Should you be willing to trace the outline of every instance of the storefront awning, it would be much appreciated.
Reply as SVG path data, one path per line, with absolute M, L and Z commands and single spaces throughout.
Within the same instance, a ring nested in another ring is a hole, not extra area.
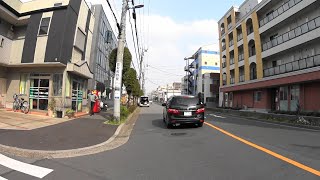
M 93 74 L 90 69 L 88 64 L 87 61 L 83 61 L 79 63 L 68 63 L 67 66 L 67 71 L 70 72 L 71 72 L 80 76 L 88 79 L 92 79 L 93 78 Z

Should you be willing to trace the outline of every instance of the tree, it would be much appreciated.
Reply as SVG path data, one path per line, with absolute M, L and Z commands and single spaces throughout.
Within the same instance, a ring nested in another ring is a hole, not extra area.
M 123 75 L 127 72 L 131 65 L 132 60 L 132 56 L 129 49 L 126 47 L 124 48 L 123 63 Z M 111 71 L 114 72 L 115 72 L 116 65 L 117 53 L 117 48 L 115 48 L 115 50 L 114 48 L 110 54 L 109 59 L 109 66 Z
M 130 102 L 131 96 L 135 96 L 136 89 L 140 87 L 137 87 L 138 85 L 140 86 L 137 78 L 137 73 L 135 69 L 131 68 L 130 68 L 124 73 L 123 78 L 123 84 L 125 85 L 127 92 L 129 96 L 129 98 L 127 104 L 131 103 Z

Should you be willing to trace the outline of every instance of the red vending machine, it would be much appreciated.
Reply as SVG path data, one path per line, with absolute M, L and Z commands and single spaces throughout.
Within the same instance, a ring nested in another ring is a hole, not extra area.
M 93 94 L 95 94 L 97 98 L 94 105 L 93 110 L 94 113 L 99 113 L 101 110 L 100 106 L 99 91 L 95 90 L 93 90 Z

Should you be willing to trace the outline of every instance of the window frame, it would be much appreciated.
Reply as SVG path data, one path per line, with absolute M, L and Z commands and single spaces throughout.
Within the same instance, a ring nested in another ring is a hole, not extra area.
M 47 36 L 49 34 L 51 22 L 51 17 L 42 17 L 39 25 L 38 32 L 38 36 Z M 42 26 L 43 27 L 47 27 L 47 30 L 45 34 L 40 34 Z M 44 19 L 49 19 L 48 24 L 49 25 L 45 26 L 42 24 Z

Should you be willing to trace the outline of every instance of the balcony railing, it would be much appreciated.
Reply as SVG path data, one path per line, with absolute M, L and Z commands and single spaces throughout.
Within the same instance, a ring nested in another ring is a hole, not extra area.
M 226 62 L 223 62 L 222 65 L 223 68 L 227 67 L 226 66 Z
M 253 25 L 250 25 L 247 29 L 247 35 L 251 35 L 249 34 L 253 33 Z
M 265 51 L 269 49 L 279 45 L 297 37 L 302 35 L 319 27 L 320 27 L 320 16 L 316 18 L 311 20 L 308 22 L 301 25 L 296 28 L 285 33 L 279 36 L 274 39 L 263 44 L 263 51 Z
M 229 47 L 233 46 L 234 44 L 234 43 L 233 39 L 229 41 Z
M 275 75 L 282 74 L 290 72 L 314 67 L 319 66 L 320 66 L 320 54 L 317 55 L 302 59 L 291 62 L 278 66 L 266 69 L 264 69 L 264 77 L 267 77 Z
M 230 65 L 233 65 L 234 63 L 234 58 L 232 57 L 230 57 Z
M 236 78 L 232 77 L 230 79 L 230 84 L 235 84 L 235 79 Z
M 286 11 L 302 1 L 303 0 L 290 0 L 288 1 L 278 8 L 279 9 L 274 10 L 274 12 L 270 14 L 259 22 L 260 27 L 261 27 L 268 23 L 279 16 L 280 15 Z
M 256 55 L 256 51 L 255 48 L 250 48 L 249 51 L 249 57 L 251 57 L 255 55 Z
M 244 60 L 244 54 L 242 52 L 240 55 L 239 53 L 238 60 L 239 62 Z
M 243 39 L 243 34 L 241 33 L 242 34 L 238 34 L 237 39 L 237 41 L 239 41 Z
M 245 75 L 240 75 L 239 78 L 239 82 L 244 82 L 245 80 Z
M 226 50 L 226 45 L 223 45 L 222 47 L 222 51 Z
M 232 23 L 230 21 L 228 24 L 228 29 L 231 29 L 232 27 Z
M 221 35 L 224 35 L 225 33 L 225 29 L 222 29 L 221 31 Z

